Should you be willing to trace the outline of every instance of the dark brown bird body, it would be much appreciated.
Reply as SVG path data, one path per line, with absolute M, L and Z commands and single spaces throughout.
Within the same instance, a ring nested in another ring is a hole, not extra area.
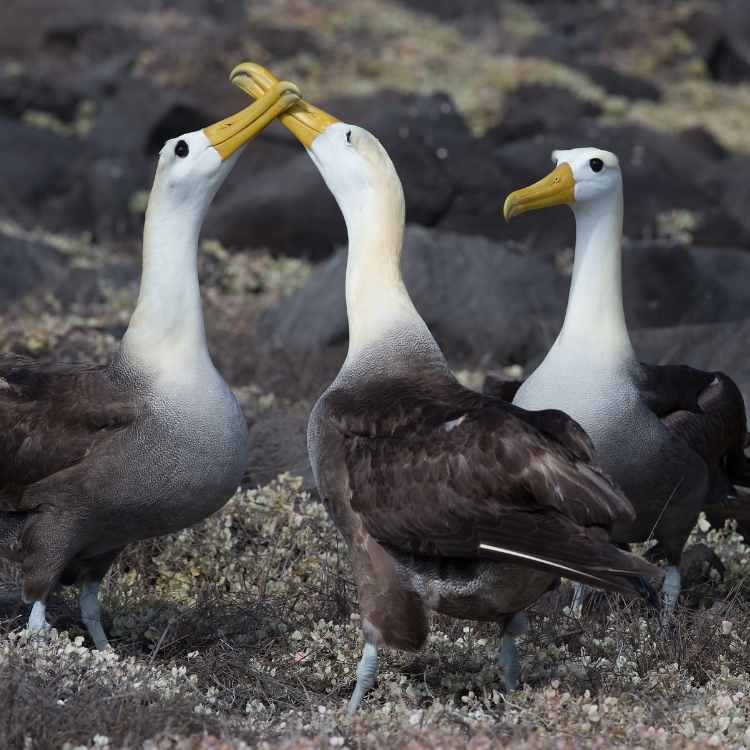
M 539 598 L 562 575 L 620 592 L 639 591 L 639 576 L 653 574 L 652 566 L 610 545 L 607 534 L 614 524 L 633 520 L 633 508 L 609 480 L 590 466 L 589 440 L 573 421 L 558 412 L 529 413 L 462 387 L 451 374 L 433 342 L 409 342 L 409 335 L 397 335 L 344 369 L 313 410 L 309 430 L 310 454 L 323 501 L 350 546 L 365 630 L 375 643 L 410 649 L 420 648 L 427 634 L 427 609 L 458 617 L 504 622 Z M 509 551 L 507 555 L 480 548 L 481 543 Z M 394 341 L 406 342 L 400 352 Z
M 234 396 L 216 371 L 201 370 L 202 378 L 184 377 L 180 383 L 149 382 L 148 375 L 136 373 L 121 356 L 107 366 L 47 365 L 14 357 L 0 359 L 0 523 L 18 528 L 1 551 L 21 562 L 24 573 L 24 596 L 27 601 L 42 599 L 57 582 L 71 583 L 100 578 L 123 546 L 137 540 L 173 532 L 198 522 L 222 506 L 239 484 L 247 459 L 246 423 Z

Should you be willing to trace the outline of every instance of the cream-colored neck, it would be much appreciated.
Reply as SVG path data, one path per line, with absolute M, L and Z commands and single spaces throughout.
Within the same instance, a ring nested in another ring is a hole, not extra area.
M 349 345 L 346 363 L 351 363 L 368 350 L 393 340 L 416 339 L 438 349 L 426 325 L 416 309 L 404 284 L 400 267 L 405 215 L 403 196 L 399 186 L 398 190 L 391 188 L 378 191 L 370 191 L 354 206 L 342 206 L 349 240 L 346 279 L 346 300 L 349 330 Z
M 600 357 L 622 360 L 634 357 L 624 314 L 622 288 L 622 249 L 623 197 L 621 187 L 617 191 L 586 203 L 573 205 L 576 222 L 576 240 L 574 264 L 568 304 L 564 323 L 555 345 L 557 349 L 589 351 Z
M 132 365 L 153 374 L 169 372 L 187 377 L 186 367 L 191 370 L 212 364 L 207 349 L 197 267 L 198 240 L 206 208 L 190 203 L 183 205 L 165 205 L 155 190 L 150 200 L 145 219 L 141 284 L 138 301 L 121 345 L 121 351 Z

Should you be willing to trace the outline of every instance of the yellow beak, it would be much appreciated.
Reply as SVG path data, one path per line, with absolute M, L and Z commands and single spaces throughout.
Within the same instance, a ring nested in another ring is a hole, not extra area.
M 505 200 L 503 210 L 504 218 L 508 221 L 514 217 L 528 211 L 563 204 L 569 204 L 575 202 L 575 181 L 571 167 L 568 163 L 563 163 L 558 166 L 548 175 L 534 184 L 510 193 Z
M 291 131 L 306 148 L 310 148 L 315 139 L 331 124 L 338 122 L 338 119 L 300 98 L 279 118 L 283 125 Z M 279 81 L 270 71 L 255 63 L 243 63 L 234 68 L 230 76 L 231 81 L 248 94 L 258 100 Z
M 274 85 L 270 86 L 257 101 L 237 113 L 207 127 L 203 131 L 211 144 L 218 152 L 222 160 L 226 159 L 238 149 L 260 133 L 271 121 L 280 115 L 296 102 L 300 100 L 300 92 L 293 83 L 275 81 Z

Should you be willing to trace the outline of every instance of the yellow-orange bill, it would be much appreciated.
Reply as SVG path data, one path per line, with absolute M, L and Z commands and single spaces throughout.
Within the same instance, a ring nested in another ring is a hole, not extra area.
M 287 110 L 279 118 L 283 125 L 291 131 L 306 148 L 310 147 L 314 141 L 329 125 L 338 122 L 338 119 L 300 98 Z M 248 94 L 256 99 L 265 95 L 274 85 L 278 83 L 278 79 L 269 71 L 261 66 L 253 63 L 243 63 L 234 68 L 230 76 L 232 82 Z
M 237 113 L 204 128 L 204 133 L 223 160 L 232 155 L 236 150 L 256 136 L 274 119 L 280 115 L 300 99 L 300 92 L 294 84 L 286 81 L 276 81 L 257 101 Z

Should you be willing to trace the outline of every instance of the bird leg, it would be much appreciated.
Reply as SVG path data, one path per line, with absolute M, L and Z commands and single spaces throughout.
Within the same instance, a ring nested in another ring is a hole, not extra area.
M 587 586 L 579 582 L 573 582 L 573 596 L 571 601 L 570 610 L 572 615 L 580 620 L 583 610 L 583 604 L 586 597 L 590 592 L 592 590 Z
M 518 688 L 520 675 L 520 661 L 516 641 L 516 637 L 527 632 L 529 626 L 528 619 L 523 613 L 516 613 L 505 626 L 502 638 L 502 645 L 497 658 L 503 670 L 503 677 L 506 690 L 512 692 Z
M 38 600 L 34 602 L 27 624 L 27 630 L 32 633 L 41 633 L 50 629 L 50 626 L 45 617 L 46 611 L 46 606 L 44 600 Z
M 99 599 L 99 593 L 100 583 L 97 581 L 84 582 L 81 586 L 79 601 L 80 606 L 81 618 L 97 650 L 104 650 L 110 647 L 101 620 L 101 607 Z
M 374 685 L 377 672 L 377 649 L 374 644 L 367 642 L 364 647 L 362 656 L 356 672 L 356 684 L 347 709 L 349 715 L 353 715 L 360 704 L 363 697 Z
M 672 615 L 676 605 L 681 589 L 681 576 L 679 568 L 675 565 L 668 565 L 665 569 L 665 575 L 662 587 L 662 615 L 663 621 L 667 621 Z

